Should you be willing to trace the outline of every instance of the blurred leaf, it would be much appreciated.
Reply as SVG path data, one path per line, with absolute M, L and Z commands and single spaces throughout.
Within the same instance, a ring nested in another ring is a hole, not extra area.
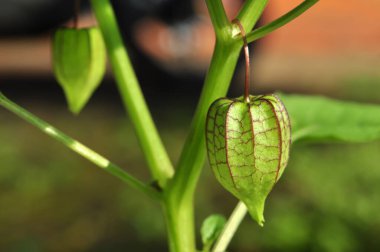
M 315 240 L 314 251 L 339 252 L 360 251 L 356 243 L 355 237 L 350 231 L 348 227 L 335 218 L 331 218 L 327 217 L 326 220 L 321 221 L 320 225 L 316 230 Z
M 291 118 L 292 126 L 292 138 L 293 142 L 303 141 L 322 142 L 331 142 L 335 141 L 352 142 L 365 142 L 380 139 L 380 105 L 360 104 L 360 103 L 340 101 L 318 96 L 285 95 L 281 94 L 280 97 L 287 109 Z
M 208 251 L 211 247 L 212 245 L 218 237 L 222 230 L 226 222 L 226 220 L 224 216 L 217 214 L 213 214 L 206 218 L 203 223 L 201 229 L 201 234 L 202 240 L 204 247 L 203 251 Z

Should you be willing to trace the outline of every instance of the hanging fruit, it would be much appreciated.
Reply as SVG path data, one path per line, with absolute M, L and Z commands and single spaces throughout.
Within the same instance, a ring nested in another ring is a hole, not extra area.
M 239 25 L 244 42 L 246 61 L 245 95 L 236 99 L 221 98 L 212 103 L 206 119 L 206 140 L 209 162 L 212 169 L 217 179 L 222 185 L 226 189 L 246 205 L 251 216 L 262 226 L 264 222 L 263 216 L 265 199 L 282 174 L 288 162 L 291 139 L 291 129 L 289 117 L 283 104 L 276 95 L 261 95 L 255 96 L 249 95 L 249 58 L 248 47 L 243 28 L 238 21 L 234 21 Z
M 55 77 L 63 89 L 67 100 L 70 111 L 76 114 L 80 112 L 101 82 L 106 70 L 106 50 L 100 30 L 96 27 L 83 28 L 77 29 L 77 18 L 76 16 L 74 28 L 62 28 L 57 30 L 53 36 L 52 49 L 52 62 Z

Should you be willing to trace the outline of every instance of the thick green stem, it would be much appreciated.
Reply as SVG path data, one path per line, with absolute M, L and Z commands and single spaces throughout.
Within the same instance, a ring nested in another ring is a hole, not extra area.
M 195 187 L 205 159 L 204 140 L 204 119 L 206 115 L 208 107 L 215 99 L 226 94 L 231 79 L 233 74 L 235 65 L 239 55 L 239 47 L 231 45 L 222 45 L 217 43 L 212 62 L 206 82 L 209 85 L 205 85 L 200 99 L 202 108 L 197 110 L 190 134 L 180 159 L 174 181 L 170 184 L 166 191 L 168 200 L 167 213 L 167 221 L 171 247 L 173 252 L 195 252 L 195 247 L 191 243 L 195 244 L 194 236 L 193 211 L 193 198 Z
M 195 241 L 193 203 L 192 201 L 186 201 L 182 204 L 179 205 L 177 199 L 172 197 L 169 195 L 165 195 L 164 198 L 163 206 L 168 236 L 169 248 L 171 252 L 196 252 L 196 243 Z
M 215 33 L 219 40 L 223 39 L 228 36 L 228 28 L 230 24 L 225 11 L 221 0 L 206 0 L 206 2 L 209 12 L 210 16 L 214 29 Z
M 146 185 L 128 173 L 118 166 L 112 163 L 104 157 L 89 148 L 81 143 L 73 139 L 44 121 L 40 119 L 36 116 L 32 114 L 8 99 L 0 92 L 0 105 L 12 112 L 29 123 L 33 125 L 51 137 L 60 142 L 78 154 L 82 156 L 101 168 L 120 179 L 132 187 L 139 190 L 156 199 L 160 198 L 160 194 L 152 188 Z
M 166 184 L 167 180 L 173 176 L 174 171 L 169 158 L 160 138 L 151 116 L 129 58 L 121 37 L 114 12 L 111 4 L 109 0 L 91 0 L 92 6 L 104 38 L 111 64 L 119 90 L 123 100 L 125 107 L 129 114 L 144 154 L 150 168 L 152 175 L 159 183 L 163 188 Z
M 192 200 L 197 181 L 204 163 L 206 153 L 205 150 L 205 138 L 204 134 L 205 126 L 205 120 L 208 109 L 212 102 L 216 99 L 226 95 L 239 55 L 240 47 L 233 44 L 229 44 L 227 45 L 217 42 L 215 48 L 214 54 L 197 109 L 193 121 L 191 125 L 191 129 L 184 147 L 178 164 L 178 168 L 171 189 L 172 193 L 176 194 L 179 202 L 183 201 Z
M 265 36 L 275 30 L 285 25 L 299 16 L 319 1 L 320 0 L 307 0 L 302 3 L 290 11 L 279 18 L 271 22 L 270 23 L 259 28 L 254 30 L 247 34 L 247 40 L 248 42 L 252 42 Z

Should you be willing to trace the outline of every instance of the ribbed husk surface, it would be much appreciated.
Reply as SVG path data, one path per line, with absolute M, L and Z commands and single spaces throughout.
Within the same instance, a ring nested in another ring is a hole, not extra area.
M 291 128 L 288 114 L 284 106 L 277 96 L 273 95 L 250 96 L 250 102 L 246 102 L 244 97 L 234 99 L 222 98 L 215 101 L 211 106 L 207 115 L 206 130 L 206 138 L 209 163 L 218 181 L 230 192 L 246 204 L 252 217 L 262 226 L 264 222 L 263 212 L 265 200 L 271 190 L 282 174 L 288 162 L 291 139 Z

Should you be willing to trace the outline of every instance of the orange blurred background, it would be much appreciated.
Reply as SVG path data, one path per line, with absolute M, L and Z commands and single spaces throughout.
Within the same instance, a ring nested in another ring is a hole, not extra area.
M 297 19 L 258 42 L 258 50 L 254 57 L 253 69 L 255 86 L 261 89 L 278 89 L 288 91 L 299 91 L 311 93 L 337 93 L 342 88 L 341 83 L 350 77 L 367 76 L 371 79 L 380 79 L 380 24 L 378 17 L 380 10 L 380 1 L 369 1 L 349 0 L 343 1 L 335 0 L 321 1 Z M 51 76 L 50 63 L 49 34 L 36 36 L 4 38 L 0 38 L 0 76 L 47 76 Z M 188 56 L 188 60 L 177 61 L 170 55 L 157 45 L 151 45 L 157 40 L 147 41 L 143 35 L 167 31 L 171 30 L 170 26 L 166 26 L 155 23 L 144 30 L 132 33 L 144 52 L 159 64 L 167 62 L 176 62 L 171 66 L 186 65 L 185 70 L 191 72 L 205 72 L 212 52 L 213 36 L 209 21 L 207 20 L 192 25 L 194 37 L 202 37 L 201 46 L 189 51 L 193 53 Z M 278 17 L 301 2 L 297 0 L 291 0 L 285 1 L 276 0 L 270 1 L 261 23 L 266 23 Z M 95 23 L 93 16 L 85 12 L 81 18 L 81 25 L 84 26 Z M 236 13 L 236 2 L 224 1 L 230 12 Z M 197 7 L 200 15 L 205 15 L 204 9 Z M 196 5 L 204 5 L 204 1 L 197 1 Z M 179 36 L 173 32 L 173 36 Z

